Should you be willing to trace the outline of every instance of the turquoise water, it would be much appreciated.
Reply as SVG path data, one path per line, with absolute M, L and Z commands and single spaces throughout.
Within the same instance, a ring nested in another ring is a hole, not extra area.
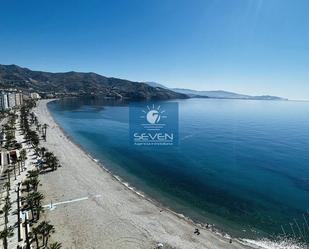
M 309 102 L 224 100 L 204 99 L 179 100 L 179 147 L 135 147 L 130 145 L 128 137 L 129 131 L 128 117 L 129 113 L 127 103 L 117 102 L 105 102 L 99 99 L 89 98 L 87 99 L 69 99 L 50 103 L 49 107 L 55 119 L 73 139 L 114 173 L 138 189 L 176 211 L 190 217 L 196 221 L 212 223 L 234 236 L 245 237 L 273 237 L 284 233 L 307 240 L 309 231 L 306 226 L 305 217 L 309 222 L 309 213 L 306 213 L 309 208 Z

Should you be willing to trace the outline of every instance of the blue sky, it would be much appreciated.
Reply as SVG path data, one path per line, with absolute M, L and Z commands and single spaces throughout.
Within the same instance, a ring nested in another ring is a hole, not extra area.
M 0 64 L 16 64 L 37 70 L 56 71 L 93 71 L 104 75 L 140 81 L 155 81 L 171 87 L 179 87 L 203 90 L 221 89 L 256 95 L 267 94 L 279 95 L 295 99 L 309 99 L 309 0 L 151 0 L 115 0 L 111 1 L 95 0 L 6 0 L 0 0 Z

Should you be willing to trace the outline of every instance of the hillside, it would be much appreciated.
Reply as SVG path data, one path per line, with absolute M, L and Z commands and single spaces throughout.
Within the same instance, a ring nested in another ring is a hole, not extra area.
M 124 98 L 133 99 L 165 99 L 188 98 L 185 94 L 173 92 L 172 90 L 152 87 L 144 83 L 137 82 L 121 79 L 103 76 L 92 72 L 89 73 L 75 72 L 53 73 L 40 71 L 33 71 L 27 68 L 23 68 L 16 65 L 0 65 L 0 88 L 16 88 L 24 90 L 30 90 L 48 93 L 60 93 L 70 95 L 84 95 L 91 94 L 102 95 L 106 97 Z
M 237 93 L 220 90 L 212 91 L 200 91 L 188 89 L 184 89 L 174 88 L 170 90 L 172 90 L 176 92 L 185 94 L 191 97 L 205 97 L 209 98 L 228 99 L 239 99 L 258 100 L 288 100 L 285 98 L 275 96 L 265 95 L 259 96 L 255 96 L 240 94 Z
M 170 89 L 162 84 L 154 82 L 143 82 L 150 86 L 155 87 L 159 87 L 165 89 Z
M 173 88 L 170 90 L 172 90 L 176 92 L 185 94 L 191 97 L 202 97 L 209 98 L 228 99 L 239 99 L 258 100 L 288 100 L 285 98 L 275 96 L 265 95 L 259 96 L 255 96 L 240 94 L 237 93 L 220 90 L 212 91 L 200 91 L 188 89 Z

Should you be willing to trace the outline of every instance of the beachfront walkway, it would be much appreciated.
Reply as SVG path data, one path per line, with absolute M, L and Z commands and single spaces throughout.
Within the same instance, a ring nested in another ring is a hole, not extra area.
M 18 245 L 23 246 L 25 245 L 24 241 L 25 237 L 24 228 L 21 224 L 20 228 L 21 230 L 21 241 L 18 241 L 18 228 L 17 224 L 18 220 L 17 207 L 17 190 L 18 186 L 21 182 L 25 180 L 27 172 L 35 168 L 35 163 L 37 159 L 33 156 L 34 154 L 34 150 L 27 143 L 23 143 L 24 139 L 21 133 L 19 124 L 19 120 L 17 120 L 16 125 L 16 134 L 15 134 L 17 142 L 22 144 L 22 149 L 26 149 L 27 155 L 27 160 L 25 161 L 24 170 L 18 176 L 18 171 L 16 168 L 16 181 L 14 174 L 11 174 L 11 188 L 9 192 L 10 196 L 10 200 L 12 204 L 12 207 L 8 217 L 8 227 L 13 227 L 14 236 L 8 239 L 8 249 L 16 249 Z M 1 219 L 0 226 L 0 230 L 3 230 L 4 226 L 4 219 L 3 214 L 0 218 Z M 25 217 L 26 214 L 20 212 L 20 216 L 22 220 L 22 224 L 24 223 Z M 6 190 L 2 190 L 1 194 L 1 198 L 5 198 L 6 194 Z M 1 245 L 2 248 L 2 242 Z M 21 192 L 20 195 L 21 197 Z

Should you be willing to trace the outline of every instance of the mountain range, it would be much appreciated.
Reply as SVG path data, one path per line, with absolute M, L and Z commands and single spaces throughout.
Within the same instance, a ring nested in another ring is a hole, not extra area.
M 110 98 L 130 99 L 141 100 L 149 99 L 156 100 L 181 99 L 193 97 L 198 98 L 240 99 L 269 100 L 287 100 L 280 97 L 267 95 L 263 96 L 253 96 L 220 90 L 214 91 L 200 91 L 188 89 L 174 88 L 169 88 L 161 84 L 154 82 L 137 82 L 111 77 L 107 77 L 91 72 L 86 73 L 73 71 L 60 73 L 55 73 L 40 71 L 35 71 L 15 65 L 0 65 L 0 88 L 4 89 L 11 88 L 15 88 L 27 91 L 37 91 L 43 95 L 50 93 L 58 95 L 72 96 L 83 95 L 101 95 Z
M 160 100 L 188 98 L 188 96 L 184 94 L 175 92 L 169 89 L 159 88 L 149 86 L 148 84 L 110 77 L 106 77 L 92 72 L 86 73 L 70 71 L 72 72 L 55 73 L 39 71 L 35 71 L 15 65 L 0 65 L 0 88 L 4 89 L 11 88 L 15 88 L 28 91 L 36 91 L 42 94 L 49 93 L 63 94 L 68 96 L 73 95 L 90 95 L 88 94 L 100 95 L 112 98 L 118 98 L 142 100 L 145 99 L 156 99 Z
M 177 88 L 168 88 L 165 86 L 161 84 L 154 82 L 145 82 L 148 84 L 153 87 L 161 88 L 165 89 L 169 89 L 175 92 L 185 94 L 192 98 L 207 98 L 228 99 L 237 99 L 258 100 L 288 100 L 285 98 L 268 95 L 254 96 L 236 93 L 234 92 L 225 91 L 221 90 L 209 91 L 201 91 L 189 89 Z

